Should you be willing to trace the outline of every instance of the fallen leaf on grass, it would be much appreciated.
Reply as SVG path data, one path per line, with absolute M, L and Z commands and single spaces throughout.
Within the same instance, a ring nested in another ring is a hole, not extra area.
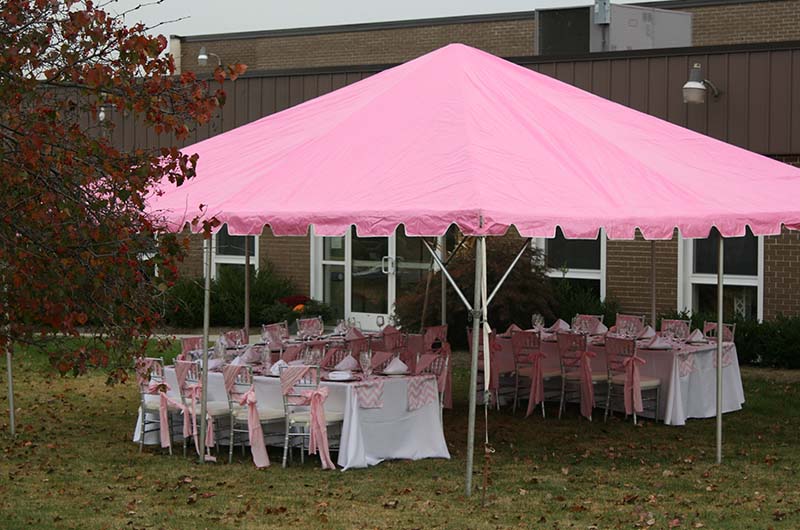
M 394 509 L 398 507 L 399 501 L 397 500 L 393 500 L 387 502 L 383 504 L 383 507 L 389 509 Z
M 196 493 L 193 493 L 193 494 L 189 496 L 187 500 L 187 504 L 193 504 L 197 502 L 198 496 Z

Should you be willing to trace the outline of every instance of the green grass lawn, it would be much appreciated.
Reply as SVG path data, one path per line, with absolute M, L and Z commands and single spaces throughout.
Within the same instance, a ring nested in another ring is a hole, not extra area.
M 463 496 L 466 436 L 466 364 L 462 353 L 455 371 L 456 409 L 445 414 L 445 428 L 452 460 L 390 461 L 366 470 L 320 471 L 316 457 L 284 470 L 280 466 L 280 450 L 270 450 L 273 467 L 258 471 L 238 450 L 234 464 L 197 465 L 195 458 L 171 457 L 152 447 L 141 454 L 131 440 L 139 397 L 132 383 L 109 387 L 101 370 L 79 378 L 61 377 L 51 371 L 43 355 L 23 352 L 15 356 L 18 437 L 11 440 L 5 415 L 0 421 L 0 528 L 441 528 L 707 528 L 711 529 L 800 528 L 800 373 L 743 369 L 747 405 L 743 411 L 725 416 L 725 464 L 714 465 L 714 420 L 691 420 L 686 427 L 670 427 L 646 422 L 638 428 L 618 417 L 606 423 L 582 421 L 572 409 L 563 420 L 515 416 L 508 410 L 489 413 L 490 439 L 496 451 L 491 457 L 487 505 L 482 507 L 480 488 L 471 499 Z M 479 444 L 474 483 L 482 486 L 483 451 Z M 7 410 L 4 389 L 0 410 Z

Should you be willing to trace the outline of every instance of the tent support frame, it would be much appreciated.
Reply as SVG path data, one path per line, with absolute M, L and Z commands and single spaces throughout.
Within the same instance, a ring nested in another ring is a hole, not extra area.
M 475 277 L 474 304 L 470 304 L 436 252 L 424 238 L 423 243 L 442 271 L 444 276 L 451 285 L 472 317 L 472 334 L 470 376 L 468 426 L 468 433 L 466 463 L 465 492 L 466 496 L 470 496 L 472 492 L 472 481 L 474 458 L 474 444 L 475 430 L 478 359 L 479 343 L 482 334 L 481 329 L 487 318 L 489 302 L 499 290 L 530 244 L 530 239 L 526 239 L 525 243 L 507 269 L 488 299 L 484 290 L 485 276 L 486 236 L 478 236 L 475 248 Z M 485 359 L 484 363 L 485 377 L 488 378 L 490 368 L 489 364 Z M 488 408 L 488 392 L 484 399 L 484 405 Z M 488 348 L 484 348 L 484 355 L 487 356 Z
M 210 285 L 212 268 L 211 239 L 206 239 L 205 252 L 205 272 L 204 295 L 204 311 L 202 365 L 202 371 L 201 424 L 200 431 L 197 435 L 199 439 L 199 463 L 205 462 L 205 436 L 207 428 L 208 354 L 209 331 L 210 325 Z

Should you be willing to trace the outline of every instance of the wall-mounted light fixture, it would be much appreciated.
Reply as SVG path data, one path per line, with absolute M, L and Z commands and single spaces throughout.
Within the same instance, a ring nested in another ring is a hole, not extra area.
M 719 96 L 720 92 L 716 86 L 710 81 L 703 76 L 701 63 L 694 63 L 689 74 L 689 80 L 682 86 L 683 97 L 684 103 L 697 104 L 705 103 L 706 99 L 706 94 L 709 88 L 714 98 Z
M 198 54 L 197 59 L 199 66 L 206 66 L 208 62 L 209 56 L 216 58 L 217 62 L 217 66 L 221 66 L 221 61 L 220 57 L 216 54 L 211 52 L 208 52 L 205 47 L 201 47 Z

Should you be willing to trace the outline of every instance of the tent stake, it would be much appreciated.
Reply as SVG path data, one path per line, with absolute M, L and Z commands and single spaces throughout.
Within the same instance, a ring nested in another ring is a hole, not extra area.
M 716 332 L 717 338 L 717 348 L 716 355 L 717 359 L 716 374 L 716 463 L 721 465 L 722 459 L 722 366 L 724 336 L 723 321 L 723 302 L 724 248 L 724 240 L 721 234 L 719 234 L 718 247 L 718 269 L 717 282 L 718 290 L 717 297 L 718 311 L 717 328 Z
M 12 347 L 10 343 L 6 347 L 6 357 L 8 385 L 8 397 L 10 428 L 11 437 L 15 437 L 15 421 L 14 398 L 13 382 L 12 359 Z
M 207 429 L 207 398 L 208 364 L 208 348 L 210 321 L 210 284 L 212 268 L 211 265 L 212 257 L 211 253 L 212 249 L 211 240 L 210 238 L 206 240 L 205 251 L 205 270 L 204 297 L 204 314 L 202 366 L 201 408 L 201 424 L 200 433 L 196 433 L 199 438 L 199 457 L 200 463 L 204 463 L 205 447 L 205 436 Z

